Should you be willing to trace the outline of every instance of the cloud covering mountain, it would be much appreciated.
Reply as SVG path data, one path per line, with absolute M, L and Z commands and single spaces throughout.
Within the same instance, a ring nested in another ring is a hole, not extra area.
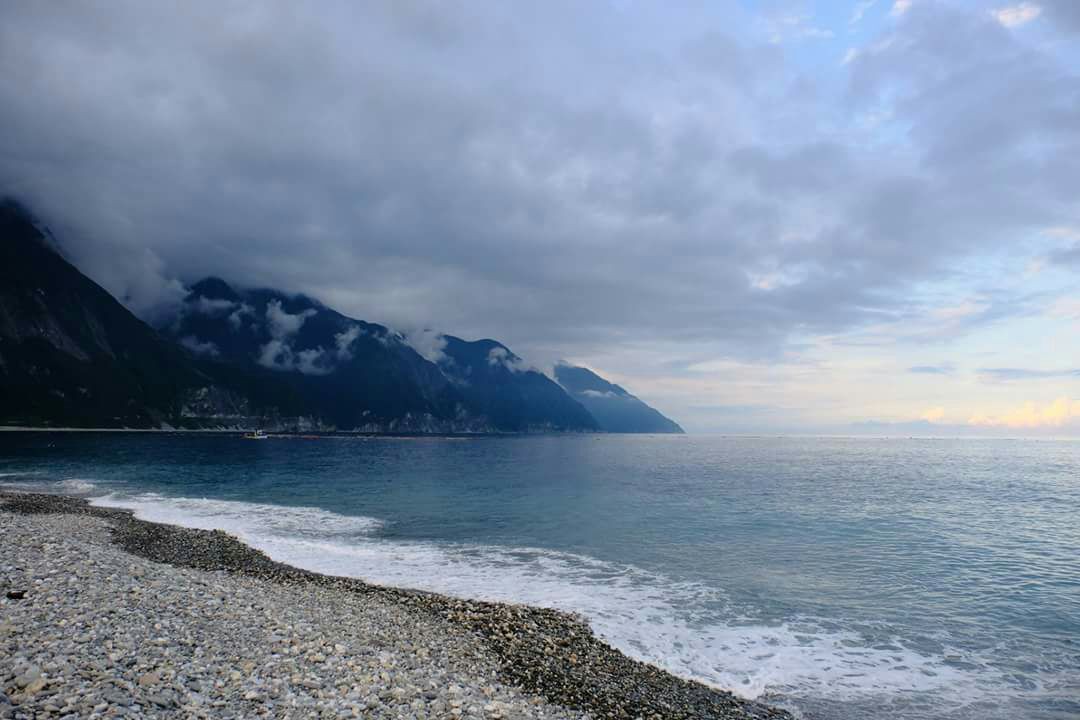
M 906 368 L 937 360 L 915 357 L 916 344 L 970 336 L 1038 316 L 1069 295 L 1080 220 L 1080 77 L 1071 47 L 1080 26 L 1076 2 L 1043 0 L 1040 14 L 994 15 L 1008 4 L 933 0 L 859 3 L 860 12 L 785 0 L 753 7 L 734 1 L 668 7 L 621 3 L 445 4 L 420 0 L 302 5 L 251 2 L 158 4 L 119 0 L 105 4 L 4 3 L 0 10 L 0 63 L 11 71 L 0 80 L 0 191 L 23 197 L 56 225 L 73 260 L 143 317 L 152 319 L 184 298 L 184 285 L 216 273 L 249 287 L 295 287 L 357 317 L 381 317 L 396 329 L 431 328 L 471 337 L 495 335 L 539 365 L 565 355 L 646 380 L 645 388 L 672 408 L 781 402 L 795 387 L 777 384 L 774 397 L 755 398 L 754 367 L 769 364 L 778 382 L 809 367 L 866 365 L 857 348 L 900 344 Z M 339 349 L 289 353 L 289 326 L 266 342 L 264 362 L 319 373 Z M 739 367 L 737 389 L 714 377 L 707 391 L 694 368 L 705 361 Z M 858 412 L 805 395 L 834 418 Z M 839 388 L 853 376 L 837 371 L 830 399 L 859 395 Z M 875 395 L 875 413 L 903 413 L 889 398 Z M 949 360 L 975 368 L 964 347 L 950 347 Z M 917 402 L 932 402 L 945 386 L 933 385 Z M 1025 283 L 1006 281 L 1038 266 Z M 1002 368 L 1028 359 L 1002 358 Z
M 164 318 L 159 334 L 66 260 L 52 246 L 48 230 L 19 203 L 0 198 L 0 418 L 0 425 L 22 427 L 232 428 L 255 427 L 294 431 L 325 430 L 370 433 L 468 433 L 589 432 L 601 429 L 595 418 L 550 378 L 527 365 L 502 344 L 492 340 L 467 341 L 451 336 L 440 337 L 441 352 L 434 362 L 420 355 L 403 335 L 380 325 L 349 318 L 306 296 L 265 289 L 238 289 L 213 276 L 194 284 L 172 317 Z

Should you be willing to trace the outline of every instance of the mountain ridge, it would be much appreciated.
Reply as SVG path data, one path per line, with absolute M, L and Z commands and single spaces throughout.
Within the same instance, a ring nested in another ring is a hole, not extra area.
M 216 275 L 193 282 L 178 308 L 151 328 L 65 258 L 48 230 L 22 203 L 0 200 L 0 425 L 21 426 L 208 428 L 262 427 L 273 430 L 333 430 L 370 433 L 477 433 L 594 432 L 606 430 L 589 409 L 555 380 L 527 365 L 504 344 L 489 338 L 471 341 L 449 335 L 437 335 L 439 351 L 421 354 L 404 335 L 380 324 L 348 317 L 312 297 L 268 288 L 241 288 Z
M 46 237 L 29 211 L 16 201 L 0 202 L 0 337 L 0 391 L 6 420 L 18 420 L 29 425 L 67 422 L 82 426 L 92 421 L 108 426 L 161 424 L 179 420 L 183 389 L 197 384 L 203 379 L 181 354 L 94 282 L 77 271 Z
M 563 363 L 555 366 L 555 377 L 561 386 L 590 412 L 604 431 L 618 433 L 661 433 L 684 434 L 683 428 L 618 385 L 604 379 L 589 369 Z

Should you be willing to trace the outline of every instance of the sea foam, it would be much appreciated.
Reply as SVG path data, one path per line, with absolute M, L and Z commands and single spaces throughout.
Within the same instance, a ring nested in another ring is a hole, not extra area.
M 126 495 L 116 493 L 93 499 L 95 505 L 126 508 L 145 520 L 205 529 L 224 529 L 279 561 L 326 574 L 358 577 L 374 583 L 433 591 L 466 598 L 531 604 L 565 610 L 581 615 L 600 637 L 637 659 L 650 662 L 679 675 L 734 692 L 746 698 L 791 694 L 857 702 L 919 691 L 932 691 L 946 705 L 956 707 L 984 698 L 986 688 L 997 684 L 989 669 L 975 657 L 951 650 L 946 654 L 919 653 L 897 639 L 869 644 L 858 633 L 826 628 L 823 622 L 810 617 L 775 625 L 763 624 L 739 612 L 722 591 L 694 583 L 675 582 L 660 574 L 579 555 L 533 548 L 509 548 L 390 540 L 377 535 L 383 523 L 374 518 L 343 515 L 321 509 L 194 498 L 172 498 L 153 493 Z
M 73 494 L 88 494 L 97 490 L 98 485 L 92 481 L 82 478 L 75 478 L 74 477 L 60 481 L 59 486 L 63 492 Z
M 68 478 L 61 480 L 42 479 L 42 472 L 10 472 L 0 474 L 6 481 L 0 481 L 0 487 L 28 492 L 43 492 L 70 495 L 85 495 L 93 493 L 98 489 L 98 485 L 92 481 L 84 478 Z
M 94 505 L 130 509 L 140 518 L 149 521 L 202 529 L 220 529 L 235 535 L 252 546 L 259 547 L 261 542 L 275 538 L 290 538 L 298 541 L 308 538 L 330 539 L 364 536 L 378 529 L 383 524 L 375 518 L 347 516 L 311 507 L 295 507 L 236 501 L 226 501 L 201 498 L 171 498 L 155 493 L 128 494 L 110 493 L 90 500 Z

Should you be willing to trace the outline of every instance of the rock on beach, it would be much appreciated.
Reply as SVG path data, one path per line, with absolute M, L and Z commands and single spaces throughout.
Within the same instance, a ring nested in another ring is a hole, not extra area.
M 462 600 L 426 593 L 371 585 L 355 579 L 329 577 L 279 564 L 223 532 L 194 530 L 143 522 L 122 511 L 102 509 L 70 497 L 4 492 L 0 494 L 0 674 L 0 718 L 219 717 L 552 718 L 790 718 L 782 711 L 685 680 L 628 658 L 595 638 L 586 625 L 566 613 L 530 607 Z

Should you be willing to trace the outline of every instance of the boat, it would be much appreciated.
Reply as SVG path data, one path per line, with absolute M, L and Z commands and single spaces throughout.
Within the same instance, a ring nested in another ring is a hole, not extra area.
M 255 431 L 243 434 L 243 439 L 256 440 L 263 440 L 268 439 L 269 436 L 262 430 L 255 430 Z

